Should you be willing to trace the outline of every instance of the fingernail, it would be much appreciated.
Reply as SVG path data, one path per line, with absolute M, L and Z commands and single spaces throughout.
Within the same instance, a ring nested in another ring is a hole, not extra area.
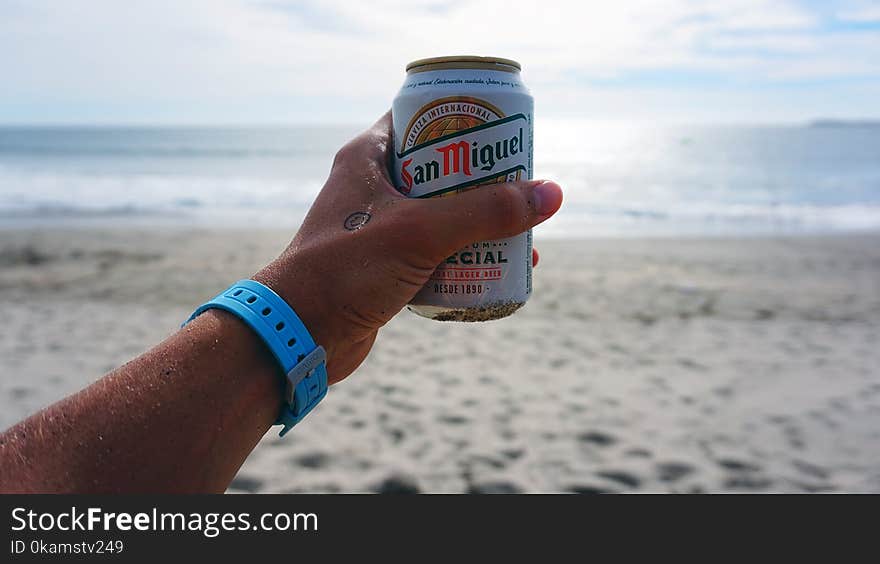
M 543 181 L 534 188 L 535 209 L 538 216 L 543 219 L 550 216 L 560 207 L 562 199 L 562 192 L 559 185 L 550 181 Z

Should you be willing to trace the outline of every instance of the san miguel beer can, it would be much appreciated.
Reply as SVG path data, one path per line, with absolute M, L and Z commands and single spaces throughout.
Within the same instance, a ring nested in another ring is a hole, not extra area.
M 532 178 L 533 99 L 520 78 L 520 65 L 512 60 L 490 57 L 453 56 L 417 60 L 406 66 L 407 76 L 393 104 L 394 155 L 392 161 L 392 178 L 399 192 L 414 198 L 453 197 L 458 193 L 492 184 Z M 511 238 L 474 242 L 446 259 L 409 304 L 409 309 L 428 318 L 451 321 L 481 321 L 509 316 L 528 300 L 532 287 L 532 235 L 530 230 Z

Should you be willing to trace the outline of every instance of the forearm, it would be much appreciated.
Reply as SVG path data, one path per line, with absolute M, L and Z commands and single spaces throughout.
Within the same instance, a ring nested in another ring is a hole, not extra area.
M 156 347 L 74 395 L 43 410 L 0 435 L 0 491 L 91 492 L 223 492 L 243 462 L 277 417 L 282 402 L 277 364 L 255 334 L 232 315 L 211 309 Z
M 282 402 L 280 368 L 255 332 L 230 314 L 211 309 L 155 348 L 77 394 L 50 407 L 0 435 L 0 491 L 129 492 L 223 492 L 242 463 L 279 414 Z M 388 152 L 391 148 L 391 113 L 340 151 L 327 182 L 288 249 L 253 278 L 271 288 L 294 309 L 315 342 L 325 348 L 328 384 L 345 379 L 365 359 L 380 329 L 416 295 L 445 257 L 471 243 L 517 235 L 550 217 L 562 203 L 561 189 L 551 182 L 527 181 L 468 191 L 452 198 L 406 198 L 395 189 L 387 175 Z M 366 218 L 353 228 L 347 221 L 353 214 Z

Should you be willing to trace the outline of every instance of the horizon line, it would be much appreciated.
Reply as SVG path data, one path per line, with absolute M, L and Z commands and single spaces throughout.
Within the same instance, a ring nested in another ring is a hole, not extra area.
M 368 127 L 373 120 L 359 121 L 319 121 L 247 122 L 176 122 L 146 121 L 92 122 L 82 121 L 60 122 L 0 122 L 0 129 L 66 129 L 83 128 L 103 129 L 198 128 L 225 129 L 275 129 L 297 127 Z M 880 126 L 880 117 L 841 118 L 831 117 L 817 117 L 793 120 L 766 121 L 762 120 L 679 120 L 615 118 L 591 118 L 585 117 L 569 118 L 549 116 L 537 121 L 557 122 L 565 120 L 586 123 L 598 123 L 612 125 L 693 126 L 793 127 L 852 126 Z

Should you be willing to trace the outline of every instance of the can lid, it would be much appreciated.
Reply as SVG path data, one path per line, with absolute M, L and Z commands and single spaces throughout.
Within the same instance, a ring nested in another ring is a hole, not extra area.
M 406 67 L 406 72 L 420 72 L 430 70 L 447 69 L 476 68 L 480 69 L 497 70 L 509 72 L 517 72 L 521 70 L 521 65 L 517 62 L 506 58 L 482 56 L 463 56 L 447 56 L 427 58 L 416 60 L 409 63 Z

